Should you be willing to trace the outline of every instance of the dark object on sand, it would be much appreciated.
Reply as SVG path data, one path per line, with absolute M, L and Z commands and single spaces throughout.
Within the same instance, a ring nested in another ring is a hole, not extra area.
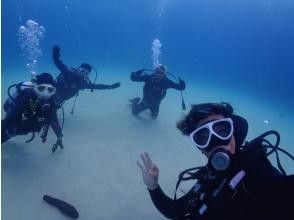
M 70 217 L 76 219 L 79 217 L 79 213 L 78 212 L 73 206 L 68 203 L 58 199 L 52 197 L 47 195 L 44 195 L 43 198 L 46 202 L 58 208 L 61 212 Z

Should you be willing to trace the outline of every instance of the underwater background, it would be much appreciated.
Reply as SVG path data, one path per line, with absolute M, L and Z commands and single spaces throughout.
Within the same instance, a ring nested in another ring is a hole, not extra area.
M 142 180 L 140 170 L 135 166 L 141 152 L 148 151 L 160 169 L 160 184 L 169 195 L 173 195 L 178 173 L 185 169 L 206 163 L 204 158 L 192 145 L 187 137 L 182 136 L 175 126 L 176 122 L 188 111 L 181 111 L 181 97 L 178 91 L 169 90 L 166 99 L 162 102 L 158 119 L 154 121 L 150 121 L 147 113 L 141 121 L 132 116 L 127 99 L 142 95 L 142 84 L 131 82 L 129 76 L 131 72 L 143 68 L 153 68 L 153 63 L 151 47 L 154 40 L 159 39 L 161 44 L 159 62 L 166 65 L 169 71 L 185 80 L 187 86 L 184 95 L 188 107 L 193 103 L 226 101 L 232 104 L 237 114 L 244 116 L 249 122 L 248 141 L 267 130 L 276 129 L 281 135 L 281 146 L 293 154 L 294 92 L 294 1 L 288 0 L 196 0 L 53 0 L 49 1 L 27 0 L 2 0 L 2 84 L 1 91 L 2 105 L 7 97 L 7 89 L 10 84 L 30 80 L 31 72 L 49 72 L 56 77 L 59 73 L 52 60 L 52 46 L 59 45 L 61 49 L 61 60 L 68 66 L 77 67 L 84 62 L 89 63 L 98 70 L 98 83 L 109 84 L 120 80 L 122 86 L 116 90 L 90 92 L 82 91 L 78 97 L 75 115 L 69 114 L 74 100 L 69 101 L 65 104 L 64 151 L 51 155 L 51 147 L 56 138 L 51 133 L 46 143 L 42 144 L 39 138 L 28 144 L 24 143 L 29 137 L 17 137 L 2 145 L 2 219 L 63 219 L 57 211 L 42 202 L 42 195 L 49 194 L 73 203 L 80 212 L 81 219 L 164 219 L 153 205 Z M 33 41 L 29 41 L 22 31 L 26 30 L 29 19 L 36 27 Z M 289 174 L 294 172 L 293 162 L 282 156 L 282 162 Z M 26 50 L 27 44 L 33 44 L 33 48 Z

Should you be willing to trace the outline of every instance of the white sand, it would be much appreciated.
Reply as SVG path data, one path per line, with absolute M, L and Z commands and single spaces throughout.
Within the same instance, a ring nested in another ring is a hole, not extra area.
M 182 117 L 180 96 L 178 92 L 170 90 L 162 104 L 158 119 L 154 121 L 149 120 L 149 114 L 143 113 L 141 121 L 133 116 L 127 103 L 128 98 L 142 95 L 141 84 L 129 82 L 129 70 L 125 70 L 125 75 L 115 71 L 115 75 L 121 75 L 122 87 L 118 89 L 91 92 L 83 91 L 78 98 L 74 116 L 69 113 L 73 103 L 73 99 L 65 104 L 64 150 L 51 154 L 51 147 L 55 140 L 54 135 L 50 132 L 47 142 L 42 144 L 39 137 L 29 144 L 24 143 L 30 136 L 13 138 L 2 146 L 2 220 L 16 220 L 37 219 L 41 220 L 62 219 L 69 219 L 61 214 L 58 210 L 42 201 L 42 195 L 47 194 L 62 199 L 74 205 L 80 213 L 80 219 L 84 220 L 103 219 L 165 219 L 153 206 L 142 180 L 140 171 L 136 164 L 140 154 L 145 151 L 149 152 L 160 170 L 160 183 L 165 192 L 172 196 L 179 172 L 188 168 L 204 164 L 205 160 L 192 145 L 187 137 L 182 136 L 175 126 L 176 121 Z M 294 140 L 292 127 L 294 120 L 293 116 L 286 110 L 271 106 L 265 101 L 232 91 L 212 86 L 189 82 L 185 97 L 188 104 L 211 101 L 229 101 L 235 108 L 236 112 L 248 119 L 250 126 L 248 139 L 255 137 L 265 131 L 273 128 L 280 132 L 282 140 L 281 145 L 294 154 L 291 144 Z M 116 82 L 115 78 L 105 74 L 102 79 L 102 83 L 109 83 Z M 288 158 L 285 162 L 285 169 L 293 173 L 293 163 Z M 2 89 L 2 98 L 5 91 L 5 85 Z M 187 183 L 184 188 L 188 187 L 193 183 Z M 4 83 L 14 81 L 5 79 Z M 268 119 L 268 124 L 263 122 Z

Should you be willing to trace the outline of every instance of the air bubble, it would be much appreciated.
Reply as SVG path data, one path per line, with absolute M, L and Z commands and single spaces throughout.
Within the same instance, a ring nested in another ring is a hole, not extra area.
M 156 38 L 152 43 L 152 47 L 151 48 L 152 52 L 153 66 L 156 67 L 160 64 L 159 60 L 159 56 L 161 53 L 160 49 L 162 45 L 161 44 L 159 40 L 159 39 Z
M 25 58 L 26 62 L 27 62 L 26 65 L 29 71 L 32 75 L 36 72 L 36 65 L 39 58 L 42 54 L 42 51 L 40 45 L 40 40 L 44 37 L 45 31 L 45 30 L 44 26 L 40 26 L 36 21 L 32 20 L 28 20 L 27 22 L 26 20 L 26 25 L 21 25 L 18 29 L 18 34 L 17 32 L 19 45 L 22 51 L 21 55 Z

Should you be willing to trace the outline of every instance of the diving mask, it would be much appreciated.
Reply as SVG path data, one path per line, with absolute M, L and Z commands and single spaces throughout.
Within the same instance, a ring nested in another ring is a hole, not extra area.
M 231 118 L 225 118 L 223 119 L 215 120 L 211 122 L 205 124 L 201 126 L 195 130 L 190 134 L 192 141 L 199 149 L 207 151 L 211 144 L 211 142 L 215 142 L 216 139 L 211 136 L 213 135 L 218 139 L 224 141 L 229 141 L 232 136 L 234 128 L 233 126 L 233 122 Z
M 34 90 L 39 97 L 42 98 L 49 98 L 56 93 L 56 88 L 54 87 L 50 84 L 39 84 L 34 87 Z

